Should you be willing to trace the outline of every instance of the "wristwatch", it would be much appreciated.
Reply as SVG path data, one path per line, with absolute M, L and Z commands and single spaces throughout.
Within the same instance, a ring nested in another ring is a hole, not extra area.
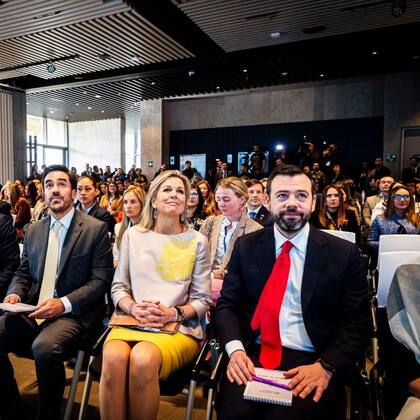
M 336 369 L 327 361 L 321 358 L 320 358 L 316 361 L 319 363 L 320 363 L 323 368 L 329 372 L 333 374 L 336 372 Z
M 180 306 L 176 306 L 174 307 L 177 313 L 177 317 L 176 322 L 179 323 L 183 323 L 185 320 L 185 314 L 184 309 Z

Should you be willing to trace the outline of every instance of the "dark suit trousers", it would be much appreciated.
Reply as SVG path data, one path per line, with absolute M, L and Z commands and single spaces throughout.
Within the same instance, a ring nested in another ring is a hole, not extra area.
M 84 327 L 75 319 L 68 317 L 62 317 L 52 321 L 45 321 L 41 326 L 37 326 L 35 322 L 21 315 L 9 316 L 2 315 L 0 319 L 0 381 L 1 387 L 4 391 L 0 394 L 0 414 L 4 411 L 19 398 L 18 390 L 15 379 L 12 365 L 8 357 L 8 353 L 12 352 L 25 357 L 33 358 L 35 362 L 40 400 L 40 407 L 39 418 L 48 420 L 60 418 L 60 414 L 65 382 L 65 372 L 63 362 L 72 357 L 77 349 L 78 345 L 85 335 Z
M 274 420 L 280 419 L 285 420 L 339 420 L 343 418 L 345 413 L 344 408 L 345 395 L 344 386 L 340 386 L 333 377 L 330 382 L 319 403 L 312 401 L 313 393 L 304 399 L 293 397 L 292 407 L 256 402 L 243 399 L 244 385 L 240 386 L 235 383 L 231 384 L 227 379 L 225 372 L 224 372 L 219 393 L 217 398 L 216 405 L 218 416 L 221 420 L 243 420 L 247 419 Z M 317 359 L 316 354 L 283 348 L 282 362 L 280 368 L 282 370 L 287 370 L 302 365 L 314 363 Z M 261 366 L 258 360 L 260 346 L 255 345 L 246 351 L 248 355 L 257 367 Z

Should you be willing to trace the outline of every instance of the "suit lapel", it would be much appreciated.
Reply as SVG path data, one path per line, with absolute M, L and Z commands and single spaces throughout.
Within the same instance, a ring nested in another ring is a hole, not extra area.
M 273 268 L 275 261 L 275 245 L 274 232 L 273 227 L 268 227 L 263 230 L 261 235 L 256 245 L 256 249 L 255 249 L 257 260 L 257 265 L 260 271 L 261 275 L 261 281 L 263 286 L 269 277 Z
M 231 254 L 233 250 L 233 246 L 238 237 L 243 236 L 245 229 L 248 216 L 244 214 L 242 214 L 241 219 L 240 219 L 236 228 L 232 234 L 232 236 L 229 242 L 229 245 L 223 257 L 222 265 L 222 269 L 226 267 L 230 259 Z
M 322 235 L 319 231 L 311 226 L 309 235 L 302 281 L 301 298 L 302 312 L 304 312 L 310 301 L 317 286 L 318 281 L 322 274 L 329 257 L 328 254 L 327 240 Z
M 217 216 L 219 217 L 215 217 L 214 225 L 213 226 L 211 232 L 212 230 L 211 237 L 211 260 L 212 264 L 213 264 L 216 254 L 220 232 L 222 226 L 223 220 L 223 216 Z
M 45 265 L 45 262 L 48 245 L 51 219 L 51 215 L 46 218 L 42 219 L 40 223 L 41 223 L 39 235 L 39 240 L 38 265 L 37 263 L 38 271 L 38 284 L 41 283 Z M 37 239 L 38 241 L 38 236 Z
M 57 278 L 59 278 L 64 267 L 68 259 L 71 254 L 73 247 L 79 236 L 82 230 L 81 227 L 83 223 L 79 214 L 77 210 L 76 210 L 63 244 L 60 257 L 58 273 Z

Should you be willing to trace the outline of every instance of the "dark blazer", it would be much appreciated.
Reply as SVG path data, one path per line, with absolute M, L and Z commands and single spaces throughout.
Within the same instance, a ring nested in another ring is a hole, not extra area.
M 66 236 L 61 252 L 56 285 L 56 290 L 58 297 L 67 297 L 72 305 L 72 315 L 81 322 L 84 327 L 88 329 L 95 326 L 102 319 L 105 307 L 104 302 L 105 294 L 109 291 L 113 276 L 113 261 L 107 226 L 103 223 L 91 217 L 85 216 L 75 209 L 75 213 Z M 17 294 L 24 303 L 37 304 L 45 263 L 50 227 L 50 216 L 30 225 L 25 237 L 22 259 L 19 267 L 6 294 Z
M 2 302 L 5 296 L 6 291 L 18 266 L 19 266 L 20 254 L 16 233 L 11 217 L 0 213 L 0 302 Z
M 419 182 L 420 176 L 420 167 L 417 166 L 413 172 L 413 167 L 408 167 L 403 169 L 402 172 L 402 179 L 404 184 L 411 183 L 415 183 Z
M 96 203 L 90 208 L 88 215 L 93 217 L 107 224 L 109 233 L 114 233 L 114 229 L 116 222 L 115 218 L 111 216 L 111 214 L 106 210 L 108 209 L 102 208 L 100 207 L 98 202 L 94 202 Z M 76 209 L 79 206 L 80 202 L 77 202 L 75 205 Z
M 265 206 L 261 206 L 261 207 L 256 216 L 254 220 L 260 224 L 265 227 L 270 226 L 273 224 L 273 220 L 270 212 Z
M 11 219 L 11 206 L 8 202 L 1 200 L 0 201 L 0 213 L 3 214 L 8 215 Z
M 368 343 L 370 326 L 368 296 L 366 274 L 360 255 L 355 245 L 322 232 L 310 227 L 302 284 L 301 294 L 303 318 L 307 333 L 319 356 L 329 362 L 338 370 L 350 367 L 360 358 Z M 228 273 L 225 277 L 216 312 L 216 323 L 223 347 L 231 340 L 240 340 L 246 348 L 258 338 L 259 331 L 251 331 L 250 323 L 264 286 L 272 270 L 275 260 L 275 243 L 273 227 L 268 227 L 239 238 L 236 242 L 228 267 Z

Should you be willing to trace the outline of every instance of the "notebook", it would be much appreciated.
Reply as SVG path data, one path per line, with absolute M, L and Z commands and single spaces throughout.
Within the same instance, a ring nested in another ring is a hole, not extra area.
M 292 405 L 292 390 L 286 390 L 270 385 L 255 381 L 248 381 L 244 391 L 243 397 L 248 400 L 281 405 L 290 406 Z M 265 379 L 267 379 L 277 383 L 287 385 L 290 380 L 283 377 L 283 371 L 259 368 L 255 368 L 255 375 Z
M 109 327 L 124 327 L 141 331 L 153 332 L 170 334 L 174 334 L 178 331 L 179 325 L 177 322 L 170 323 L 166 324 L 161 328 L 146 327 L 141 324 L 137 319 L 132 316 L 120 311 L 115 311 L 112 316 L 109 323 Z

